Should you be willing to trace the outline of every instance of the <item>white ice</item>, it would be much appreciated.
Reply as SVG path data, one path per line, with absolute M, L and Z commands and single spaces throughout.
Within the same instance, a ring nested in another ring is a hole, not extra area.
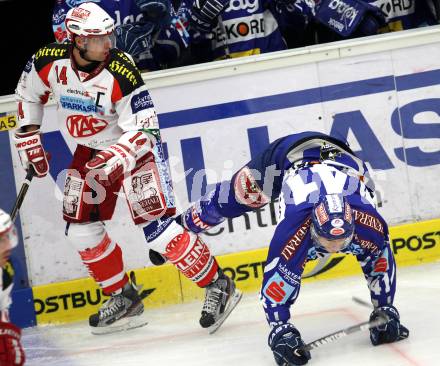
M 123 366 L 140 365 L 211 365 L 275 365 L 272 354 L 267 345 L 268 327 L 256 294 L 246 294 L 236 308 L 216 334 L 209 335 L 198 325 L 201 303 L 187 304 L 146 311 L 144 315 L 150 323 L 145 327 L 117 334 L 96 336 L 90 334 L 89 326 L 84 322 L 59 326 L 41 326 L 24 330 L 23 341 L 29 365 L 47 366 L 51 365 L 80 366 L 119 365 Z M 313 350 L 310 365 L 322 365 L 427 366 L 440 366 L 440 262 L 427 265 L 399 268 L 395 304 L 401 314 L 401 322 L 410 329 L 410 338 L 394 344 L 372 347 L 367 332 L 359 332 Z M 305 341 L 309 342 L 345 327 L 367 320 L 370 310 L 353 302 L 351 298 L 355 296 L 368 300 L 369 295 L 364 278 L 356 276 L 344 279 L 304 283 L 299 298 L 292 308 L 293 322 L 301 332 Z

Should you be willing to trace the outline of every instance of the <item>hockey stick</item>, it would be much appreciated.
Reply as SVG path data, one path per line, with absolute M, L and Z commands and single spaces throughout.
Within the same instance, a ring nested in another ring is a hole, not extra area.
M 372 321 L 366 321 L 341 330 L 335 332 L 315 340 L 315 341 L 309 343 L 299 349 L 300 350 L 309 351 L 317 348 L 340 339 L 351 334 L 377 327 L 386 324 L 389 320 L 387 316 L 383 314 L 378 314 L 378 318 Z
M 357 297 L 353 296 L 352 299 L 352 300 L 358 304 L 371 309 L 375 309 L 374 308 L 372 304 L 361 299 Z
M 28 170 L 24 181 L 17 197 L 13 208 L 10 217 L 11 215 L 11 221 L 14 222 L 23 202 L 32 180 L 35 175 L 36 175 L 33 166 L 30 166 Z

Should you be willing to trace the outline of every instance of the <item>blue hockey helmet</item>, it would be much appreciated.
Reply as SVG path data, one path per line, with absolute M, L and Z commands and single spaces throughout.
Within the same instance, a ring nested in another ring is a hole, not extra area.
M 337 194 L 328 194 L 320 196 L 318 202 L 314 205 L 311 217 L 312 218 L 311 233 L 312 239 L 316 247 L 323 247 L 320 237 L 327 241 L 332 241 L 344 239 L 340 248 L 343 249 L 351 243 L 354 233 L 354 221 L 352 209 L 344 196 Z

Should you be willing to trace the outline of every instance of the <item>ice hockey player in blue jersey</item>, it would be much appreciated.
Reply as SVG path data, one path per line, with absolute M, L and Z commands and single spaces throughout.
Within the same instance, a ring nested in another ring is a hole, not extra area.
M 374 309 L 369 319 L 374 320 L 381 313 L 385 313 L 389 320 L 384 326 L 370 329 L 370 338 L 373 345 L 395 342 L 408 337 L 409 330 L 400 323 L 400 314 L 393 304 L 396 287 L 396 265 L 389 243 L 388 225 L 375 208 L 375 192 L 365 164 L 358 158 L 344 142 L 330 136 L 315 132 L 306 132 L 281 138 L 272 143 L 257 157 L 253 159 L 235 174 L 231 180 L 218 183 L 215 189 L 187 210 L 181 218 L 187 228 L 195 232 L 201 232 L 223 221 L 225 217 L 236 217 L 245 212 L 259 208 L 278 197 L 280 201 L 280 219 L 270 244 L 260 295 L 270 328 L 268 343 L 278 365 L 304 365 L 311 357 L 310 352 L 299 349 L 305 344 L 299 331 L 293 324 L 290 309 L 298 297 L 304 265 L 307 261 L 336 252 L 351 254 L 357 258 L 366 278 Z
M 405 1 L 383 0 L 320 0 L 316 1 L 298 0 L 282 0 L 286 3 L 291 4 L 291 9 L 302 14 L 310 21 L 316 24 L 318 38 L 320 43 L 341 39 L 373 35 L 379 33 L 409 29 L 430 25 L 437 24 L 434 2 L 430 0 L 411 0 Z
M 286 44 L 281 34 L 274 12 L 275 6 L 278 0 L 253 0 L 249 1 L 239 0 L 194 0 L 191 10 L 190 29 L 192 36 L 193 47 L 199 44 L 206 52 L 204 61 L 240 57 L 287 49 Z

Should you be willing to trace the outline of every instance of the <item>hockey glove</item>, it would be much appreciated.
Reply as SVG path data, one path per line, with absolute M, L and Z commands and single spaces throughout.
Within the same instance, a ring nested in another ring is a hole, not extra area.
M 379 345 L 385 343 L 390 343 L 398 341 L 407 338 L 409 335 L 409 331 L 407 328 L 400 324 L 400 317 L 398 312 L 396 308 L 393 305 L 383 306 L 375 309 L 370 316 L 370 321 L 377 319 L 379 312 L 387 316 L 389 320 L 386 324 L 375 328 L 370 329 L 370 340 L 374 346 Z
M 304 365 L 311 359 L 311 355 L 309 351 L 300 350 L 300 348 L 305 345 L 298 330 L 290 323 L 275 326 L 269 334 L 268 343 L 274 355 L 276 363 L 281 366 Z
M 169 25 L 171 21 L 171 2 L 168 0 L 134 0 L 139 9 L 143 14 L 144 21 L 145 20 L 153 22 L 156 26 L 161 27 Z
M 376 34 L 380 28 L 386 24 L 385 17 L 380 9 L 361 0 L 345 0 L 343 1 L 323 0 L 319 6 L 316 13 L 316 19 L 322 24 L 326 26 L 338 34 L 343 37 L 350 37 L 356 33 L 364 36 Z
M 18 152 L 22 166 L 27 171 L 32 166 L 35 172 L 35 175 L 40 178 L 46 176 L 49 170 L 49 166 L 47 156 L 47 154 L 42 146 L 40 130 L 37 130 L 29 132 L 22 132 L 19 129 L 14 135 L 15 146 Z
M 115 31 L 116 39 L 116 48 L 128 53 L 132 56 L 136 57 L 143 53 L 150 52 L 154 44 L 154 40 L 153 39 L 157 30 L 155 25 L 151 22 L 138 22 L 131 24 L 126 24 L 118 26 Z
M 97 175 L 96 180 L 105 186 L 110 186 L 120 178 L 124 174 L 129 172 L 135 168 L 137 160 L 146 155 L 152 149 L 153 145 L 152 137 L 144 132 L 140 131 L 131 131 L 123 134 L 116 144 L 110 146 L 106 149 L 101 151 L 91 160 L 85 164 L 86 171 L 96 171 Z
M 213 28 L 215 28 L 218 23 L 218 17 L 225 9 L 229 4 L 229 0 L 194 0 L 192 7 L 190 24 L 193 32 L 197 31 L 201 33 L 207 33 L 211 32 Z
M 15 366 L 20 366 L 24 365 L 25 359 L 25 354 L 22 346 L 20 341 L 21 337 L 21 330 L 11 323 L 5 322 L 0 322 L 0 365 Z

